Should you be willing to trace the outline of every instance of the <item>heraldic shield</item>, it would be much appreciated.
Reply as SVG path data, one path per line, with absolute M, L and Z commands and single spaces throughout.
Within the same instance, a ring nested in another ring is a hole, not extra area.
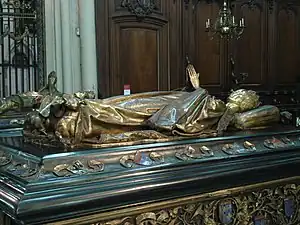
M 222 224 L 227 225 L 231 224 L 233 222 L 234 212 L 234 207 L 231 200 L 225 200 L 219 203 L 219 218 Z

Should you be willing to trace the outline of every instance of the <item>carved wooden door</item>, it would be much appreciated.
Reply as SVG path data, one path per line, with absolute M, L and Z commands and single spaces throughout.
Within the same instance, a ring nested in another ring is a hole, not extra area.
M 148 91 L 167 90 L 178 87 L 179 83 L 182 82 L 180 76 L 184 76 L 182 72 L 181 48 L 179 43 L 180 37 L 180 13 L 178 10 L 179 1 L 167 0 L 105 0 L 96 2 L 97 34 L 99 75 L 100 91 L 103 96 L 117 95 L 122 94 L 124 85 L 130 85 L 131 93 L 135 93 Z

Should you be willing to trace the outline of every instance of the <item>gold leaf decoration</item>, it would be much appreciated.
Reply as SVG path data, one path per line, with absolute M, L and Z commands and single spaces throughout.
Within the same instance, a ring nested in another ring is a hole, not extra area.
M 90 224 L 91 225 L 168 225 L 187 224 L 210 225 L 223 225 L 227 224 L 234 225 L 252 225 L 259 224 L 263 220 L 265 224 L 269 225 L 273 224 L 280 225 L 296 225 L 300 224 L 300 185 L 294 184 L 290 184 L 273 188 L 269 188 L 250 192 L 247 193 L 241 192 L 237 195 L 211 200 L 195 202 L 189 204 L 179 205 L 163 209 L 159 209 L 130 216 L 119 219 Z M 227 222 L 222 221 L 222 216 L 224 220 L 224 215 L 219 215 L 224 212 L 227 216 Z M 222 205 L 227 207 L 225 211 L 222 211 Z

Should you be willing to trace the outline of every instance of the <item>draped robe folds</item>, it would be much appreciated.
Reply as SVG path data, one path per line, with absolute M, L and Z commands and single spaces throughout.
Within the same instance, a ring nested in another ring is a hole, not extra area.
M 71 134 L 70 138 L 75 140 L 75 143 L 90 142 L 99 144 L 104 143 L 123 142 L 145 140 L 158 140 L 167 139 L 176 136 L 212 136 L 216 135 L 216 127 L 219 120 L 226 110 L 225 104 L 221 101 L 215 99 L 209 95 L 206 90 L 200 88 L 192 92 L 153 92 L 113 97 L 101 100 L 90 100 L 86 99 L 81 103 L 77 109 L 76 115 L 74 118 L 74 112 L 67 113 L 57 124 L 57 131 L 62 134 Z M 71 126 L 66 123 L 76 123 Z

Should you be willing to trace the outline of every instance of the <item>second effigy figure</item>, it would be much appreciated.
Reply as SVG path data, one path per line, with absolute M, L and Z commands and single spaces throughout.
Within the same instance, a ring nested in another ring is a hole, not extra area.
M 73 147 L 90 147 L 115 146 L 175 140 L 188 137 L 210 137 L 222 134 L 230 123 L 240 129 L 246 129 L 268 125 L 279 121 L 279 109 L 273 106 L 259 106 L 259 98 L 254 91 L 245 90 L 241 89 L 231 93 L 226 104 L 222 101 L 211 96 L 206 90 L 201 88 L 199 84 L 199 76 L 190 64 L 187 68 L 187 73 L 195 90 L 191 92 L 177 91 L 163 91 L 134 94 L 127 96 L 119 96 L 103 99 L 94 99 L 95 95 L 90 91 L 71 94 L 60 93 L 56 88 L 56 75 L 53 71 L 48 78 L 48 84 L 40 91 L 16 95 L 2 100 L 0 107 L 0 114 L 6 111 L 24 108 L 36 108 L 26 116 L 24 123 L 24 136 L 33 143 L 56 145 L 58 141 L 66 146 Z

